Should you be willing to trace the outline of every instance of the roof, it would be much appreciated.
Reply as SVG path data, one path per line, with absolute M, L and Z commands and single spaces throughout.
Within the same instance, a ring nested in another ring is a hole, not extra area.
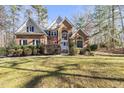
M 43 33 L 16 33 L 16 35 L 43 35 Z
M 72 26 L 74 26 L 65 16 L 64 20 L 62 17 L 58 16 L 50 25 L 48 28 L 49 29 L 55 29 L 59 27 L 65 20 Z
M 70 38 L 74 38 L 76 34 L 80 31 L 82 32 L 87 36 L 89 36 L 88 33 L 80 29 L 79 29 L 75 31 Z
M 21 25 L 15 33 L 16 34 L 27 34 L 25 33 L 29 34 L 33 34 L 30 32 L 31 33 L 27 32 L 24 28 L 28 25 L 26 24 L 30 21 L 40 30 L 36 32 L 32 32 L 35 33 L 42 33 L 46 35 L 47 37 L 47 33 L 39 27 L 39 26 L 32 18 L 28 17 L 26 21 Z
M 71 26 L 75 26 L 68 20 L 69 19 L 65 17 L 61 22 L 59 25 L 65 21 L 66 20 Z
M 58 26 L 61 22 L 63 20 L 62 17 L 58 16 L 50 25 L 48 28 L 49 29 L 55 29 L 57 26 L 58 28 Z

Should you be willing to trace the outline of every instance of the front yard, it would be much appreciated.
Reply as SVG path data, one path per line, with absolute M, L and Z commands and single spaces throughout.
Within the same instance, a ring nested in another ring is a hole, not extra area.
M 34 57 L 30 57 L 4 58 L 0 58 L 0 87 L 26 87 L 46 87 L 44 88 L 51 87 L 77 87 L 81 88 L 86 87 L 124 87 L 124 57 L 115 57 L 89 56 L 45 56 L 32 56 Z

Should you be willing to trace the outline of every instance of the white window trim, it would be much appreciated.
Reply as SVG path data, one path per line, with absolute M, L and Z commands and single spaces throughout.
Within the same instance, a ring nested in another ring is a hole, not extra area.
M 77 40 L 77 36 L 76 39 L 76 48 L 80 48 L 81 47 L 77 47 L 77 41 L 82 41 L 83 42 L 82 47 L 83 49 L 84 45 L 84 38 L 80 35 L 78 36 L 83 39 L 81 40 Z
M 22 41 L 27 40 L 27 44 L 28 44 L 28 40 L 26 39 L 20 39 L 21 41 L 21 45 L 24 45 L 24 42 Z M 19 42 L 20 44 L 20 41 Z
M 39 39 L 34 39 L 33 38 L 35 47 L 37 45 L 36 42 L 38 40 L 39 40 L 41 44 L 41 40 Z M 33 46 L 33 41 L 32 44 Z
M 26 30 L 28 32 L 35 32 L 35 29 L 33 25 L 28 25 L 27 28 L 28 26 L 28 31 L 26 27 Z M 32 26 L 33 28 L 34 31 L 32 31 Z

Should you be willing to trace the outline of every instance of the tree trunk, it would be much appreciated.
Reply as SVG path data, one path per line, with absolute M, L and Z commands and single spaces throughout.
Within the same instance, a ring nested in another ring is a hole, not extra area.
M 122 30 L 123 35 L 124 33 L 124 29 L 123 18 L 120 6 L 118 4 L 119 13 L 121 22 Z M 121 39 L 120 34 L 119 36 L 121 43 L 122 48 L 124 48 L 123 44 L 123 40 Z
M 111 37 L 112 35 L 111 42 L 111 48 L 115 48 L 115 42 L 113 36 L 114 38 L 115 29 L 115 25 L 114 14 L 115 8 L 114 10 L 114 5 L 112 5 L 112 26 Z

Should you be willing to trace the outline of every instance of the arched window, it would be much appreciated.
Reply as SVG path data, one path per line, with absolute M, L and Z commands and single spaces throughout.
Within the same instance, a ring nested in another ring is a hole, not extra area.
M 83 41 L 82 37 L 78 37 L 77 40 L 77 48 L 83 48 Z
M 68 32 L 65 30 L 63 30 L 62 33 L 62 39 L 67 40 L 68 38 Z

